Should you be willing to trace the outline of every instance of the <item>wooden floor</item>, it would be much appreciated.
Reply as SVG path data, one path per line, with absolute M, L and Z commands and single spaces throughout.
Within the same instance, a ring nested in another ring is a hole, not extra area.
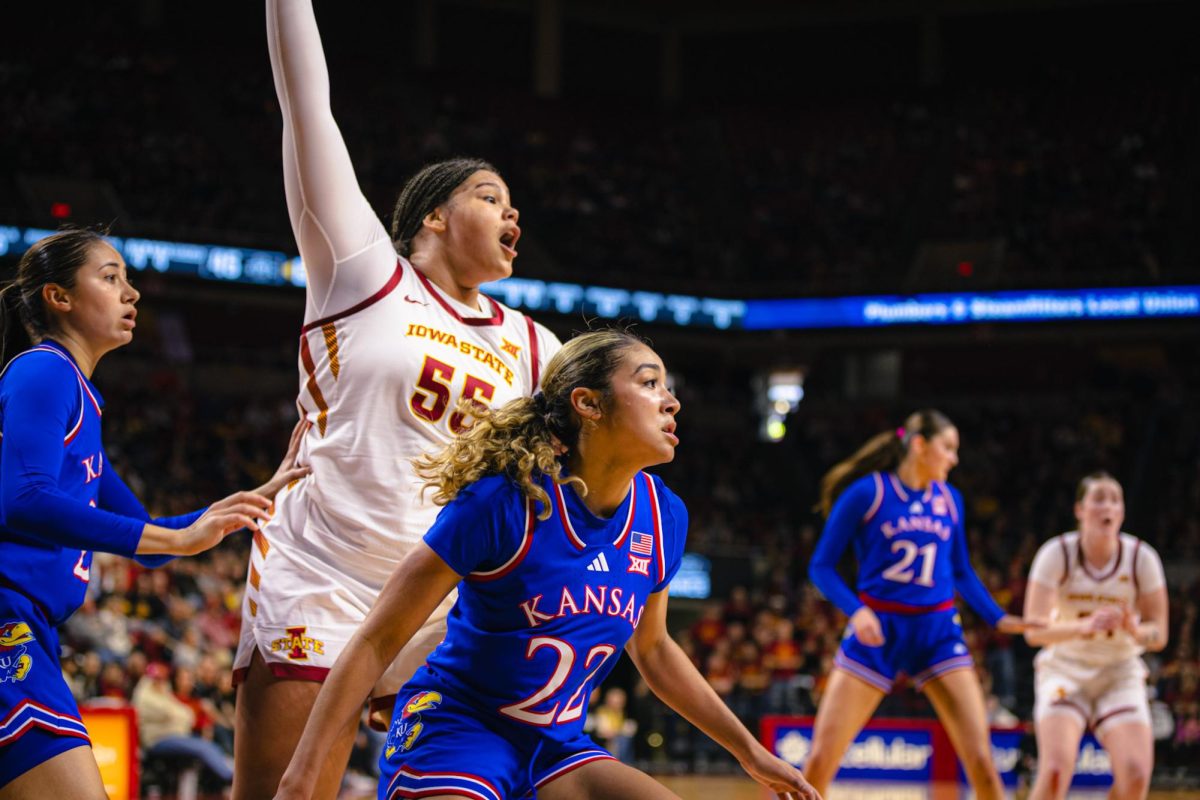
M 954 784 L 926 784 L 874 782 L 836 783 L 824 800 L 966 800 L 972 796 L 965 787 Z M 658 775 L 657 779 L 685 800 L 778 800 L 776 795 L 758 786 L 748 778 L 721 776 L 670 776 Z M 1200 798 L 1200 793 L 1193 791 L 1161 791 L 1151 790 L 1147 800 L 1179 800 Z M 1104 791 L 1077 791 L 1069 793 L 1068 800 L 1103 800 L 1108 794 Z M 373 788 L 360 792 L 343 792 L 341 800 L 375 800 Z M 1008 797 L 1018 797 L 1011 792 Z
M 957 800 L 971 796 L 965 788 L 954 784 L 933 785 L 904 783 L 863 782 L 834 784 L 824 800 Z M 776 800 L 776 795 L 756 785 L 749 778 L 696 776 L 658 776 L 658 780 L 680 796 L 684 800 Z M 1151 791 L 1148 800 L 1180 800 L 1200 797 L 1196 791 Z M 1106 797 L 1106 791 L 1070 792 L 1068 800 L 1100 800 Z

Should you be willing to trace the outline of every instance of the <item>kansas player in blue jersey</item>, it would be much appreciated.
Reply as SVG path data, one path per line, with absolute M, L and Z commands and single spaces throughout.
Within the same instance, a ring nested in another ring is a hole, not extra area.
M 680 500 L 644 468 L 674 459 L 677 401 L 668 388 L 660 357 L 634 336 L 614 331 L 596 331 L 570 340 L 548 364 L 540 395 L 515 400 L 495 410 L 478 409 L 476 423 L 440 454 L 418 460 L 418 469 L 445 507 L 419 546 L 400 564 L 371 612 L 328 676 L 276 797 L 311 798 L 329 743 L 355 724 L 370 687 L 425 618 L 457 584 L 459 591 L 444 641 L 398 695 L 381 764 L 380 798 L 572 798 L 674 798 L 673 794 L 645 774 L 619 762 L 582 732 L 588 696 L 609 672 L 623 647 L 657 695 L 728 749 L 755 780 L 785 797 L 817 798 L 798 770 L 767 752 L 725 706 L 666 631 L 667 587 L 681 563 L 688 515 Z
M 122 257 L 96 232 L 77 229 L 56 233 L 34 244 L 19 261 L 16 279 L 3 288 L 0 317 L 4 348 L 12 357 L 0 377 L 0 800 L 55 797 L 100 800 L 106 796 L 79 710 L 61 673 L 56 628 L 82 603 L 88 582 L 93 551 L 112 552 L 155 566 L 174 556 L 195 554 L 214 546 L 233 530 L 256 526 L 255 518 L 266 516 L 272 495 L 283 483 L 307 472 L 282 466 L 270 483 L 253 492 L 238 492 L 206 509 L 178 517 L 152 519 L 109 464 L 100 436 L 103 401 L 90 379 L 97 362 L 106 353 L 131 341 L 139 293 L 130 285 Z M 295 435 L 284 465 L 293 462 L 299 435 Z
M 805 771 L 819 792 L 829 785 L 846 750 L 902 672 L 908 675 L 930 700 L 959 755 L 978 798 L 1002 798 L 1002 785 L 991 758 L 983 694 L 966 646 L 954 602 L 956 590 L 986 622 L 1010 634 L 1025 630 L 1021 619 L 1007 614 L 995 603 L 968 562 L 961 494 L 945 480 L 958 461 L 959 433 L 948 417 L 934 410 L 912 413 L 902 428 L 877 435 L 850 457 L 829 471 L 822 481 L 821 508 L 829 518 L 808 569 L 813 583 L 851 619 L 815 720 L 813 748 Z M 857 592 L 850 589 L 835 570 L 840 559 L 852 544 L 858 564 Z

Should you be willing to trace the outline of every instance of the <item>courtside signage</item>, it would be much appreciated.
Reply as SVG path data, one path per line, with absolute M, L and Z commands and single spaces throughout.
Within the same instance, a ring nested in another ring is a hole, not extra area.
M 942 726 L 936 720 L 918 720 L 876 719 L 868 723 L 851 744 L 836 776 L 839 781 L 864 780 L 967 783 L 965 773 Z M 763 719 L 760 739 L 768 749 L 795 766 L 802 769 L 812 748 L 813 717 L 768 716 Z M 1022 743 L 1026 734 L 1024 729 L 993 728 L 990 733 L 993 761 L 1005 786 L 1016 787 L 1022 758 Z M 1106 787 L 1112 784 L 1111 764 L 1108 755 L 1093 736 L 1087 734 L 1082 742 L 1071 787 Z

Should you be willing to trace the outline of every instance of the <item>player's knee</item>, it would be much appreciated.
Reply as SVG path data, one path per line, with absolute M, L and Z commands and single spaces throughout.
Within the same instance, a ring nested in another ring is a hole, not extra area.
M 1038 769 L 1041 776 L 1052 797 L 1064 797 L 1071 780 L 1074 766 L 1065 759 L 1055 756 L 1041 757 Z
M 1114 780 L 1122 785 L 1122 789 L 1117 792 L 1120 797 L 1137 797 L 1144 793 L 1150 782 L 1151 768 L 1139 758 L 1131 757 L 1129 758 L 1120 758 L 1114 765 Z

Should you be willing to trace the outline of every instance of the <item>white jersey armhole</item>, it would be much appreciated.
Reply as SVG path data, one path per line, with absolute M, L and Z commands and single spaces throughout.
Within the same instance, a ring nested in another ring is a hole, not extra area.
M 1066 534 L 1061 534 L 1046 541 L 1038 550 L 1031 565 L 1029 573 L 1029 580 L 1050 588 L 1056 589 L 1064 584 L 1069 575 L 1070 567 L 1069 549 L 1066 545 Z

